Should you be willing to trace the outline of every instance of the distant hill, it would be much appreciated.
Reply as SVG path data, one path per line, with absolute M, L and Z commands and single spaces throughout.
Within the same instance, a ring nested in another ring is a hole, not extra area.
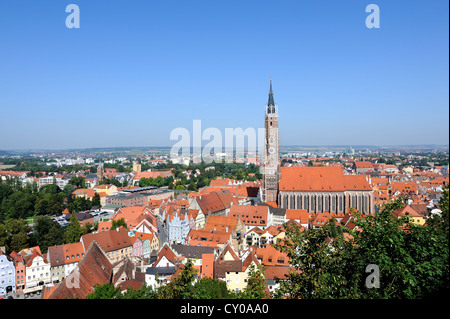
M 9 155 L 9 153 L 5 151 L 1 150 L 0 151 L 0 155 Z

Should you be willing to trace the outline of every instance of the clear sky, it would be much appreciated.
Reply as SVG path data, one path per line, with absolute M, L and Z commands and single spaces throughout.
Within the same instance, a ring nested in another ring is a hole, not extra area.
M 420 1 L 414 0 L 270 0 L 41 0 L 37 1 L 1 0 L 0 5 L 0 149 L 109 147 L 114 146 L 171 146 L 170 133 L 175 127 L 184 127 L 192 131 L 192 120 L 202 120 L 202 128 L 217 127 L 223 132 L 226 127 L 257 128 L 264 126 L 264 112 L 271 73 L 275 100 L 279 107 L 280 145 L 380 145 L 449 144 L 449 4 L 447 0 Z M 80 29 L 67 29 L 65 8 L 72 2 L 80 7 Z M 376 3 L 380 9 L 380 29 L 366 28 L 366 5 Z

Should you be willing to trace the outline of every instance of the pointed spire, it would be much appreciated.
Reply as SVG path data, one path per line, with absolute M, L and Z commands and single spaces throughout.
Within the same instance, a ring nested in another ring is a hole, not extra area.
M 272 79 L 270 79 L 270 87 L 268 103 L 268 107 L 273 107 L 273 110 L 275 106 L 274 97 L 273 99 L 272 83 Z M 274 109 L 272 112 L 268 112 L 270 113 L 274 113 Z M 270 111 L 270 108 L 269 109 Z

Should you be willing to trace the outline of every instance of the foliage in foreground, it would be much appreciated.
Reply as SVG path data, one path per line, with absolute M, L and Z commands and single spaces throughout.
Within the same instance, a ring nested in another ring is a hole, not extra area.
M 391 215 L 394 210 L 403 206 L 402 199 L 389 203 L 376 216 L 364 216 L 356 212 L 354 222 L 358 229 L 349 230 L 332 221 L 320 229 L 313 229 L 302 233 L 295 224 L 287 229 L 286 240 L 275 247 L 288 254 L 293 268 L 287 279 L 281 282 L 277 297 L 300 298 L 304 299 L 313 298 L 384 298 L 422 298 L 434 296 L 449 289 L 449 237 L 448 188 L 446 188 L 440 202 L 442 214 L 430 216 L 424 226 L 416 226 L 404 218 L 396 219 Z M 379 270 L 379 289 L 375 285 L 374 270 L 377 266 Z
M 258 299 L 265 295 L 265 283 L 259 268 L 251 268 L 248 287 L 242 292 L 233 292 L 228 290 L 225 282 L 217 279 L 206 277 L 196 280 L 196 269 L 194 269 L 192 261 L 188 260 L 181 271 L 167 284 L 154 289 L 144 284 L 140 289 L 128 289 L 123 295 L 119 287 L 116 287 L 111 283 L 96 286 L 93 293 L 88 295 L 86 299 Z

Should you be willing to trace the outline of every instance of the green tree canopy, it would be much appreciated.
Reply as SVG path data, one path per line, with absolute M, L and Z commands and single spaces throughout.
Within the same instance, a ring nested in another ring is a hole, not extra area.
M 65 242 L 68 243 L 72 243 L 79 242 L 80 238 L 81 237 L 83 233 L 80 223 L 76 217 L 75 213 L 72 213 L 66 230 L 65 237 Z
M 391 212 L 404 205 L 401 199 L 385 205 L 381 211 L 374 216 L 366 216 L 354 211 L 354 222 L 357 228 L 350 230 L 331 222 L 321 228 L 300 232 L 299 226 L 291 225 L 286 229 L 286 239 L 274 246 L 288 255 L 293 268 L 286 281 L 281 281 L 277 297 L 300 298 L 304 299 L 313 298 L 420 298 L 429 296 L 449 287 L 448 211 L 443 210 L 441 216 L 430 217 L 426 225 L 418 226 L 411 223 L 405 218 L 395 219 Z M 370 270 L 373 266 L 379 269 L 379 288 L 371 286 L 367 281 L 374 270 Z M 448 207 L 448 190 L 446 190 L 447 195 L 443 196 L 442 205 Z

